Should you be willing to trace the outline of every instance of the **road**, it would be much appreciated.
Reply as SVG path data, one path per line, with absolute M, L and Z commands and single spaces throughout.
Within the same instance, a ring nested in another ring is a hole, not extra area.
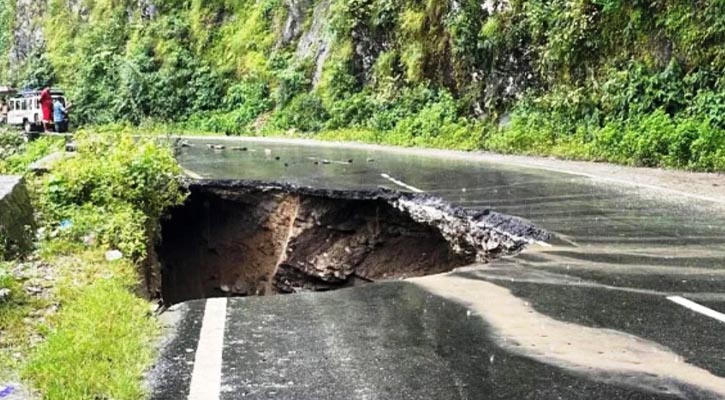
M 200 178 L 270 180 L 331 189 L 386 188 L 430 193 L 463 208 L 490 209 L 524 218 L 556 234 L 550 243 L 532 246 L 522 255 L 460 269 L 452 274 L 376 284 L 332 292 L 269 297 L 198 300 L 174 306 L 167 316 L 176 322 L 150 380 L 154 399 L 624 399 L 725 399 L 725 195 L 718 176 L 672 173 L 523 158 L 448 152 L 385 149 L 372 146 L 346 146 L 299 142 L 216 139 L 191 140 L 193 147 L 182 149 L 178 159 L 190 174 Z M 224 150 L 208 149 L 207 143 L 224 144 Z

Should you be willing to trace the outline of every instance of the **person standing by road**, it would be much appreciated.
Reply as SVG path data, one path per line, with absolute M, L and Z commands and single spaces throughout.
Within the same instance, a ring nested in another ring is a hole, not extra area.
M 49 87 L 46 87 L 41 91 L 39 99 L 42 113 L 43 127 L 46 133 L 50 131 L 50 125 L 52 124 L 53 102 Z
M 53 102 L 53 116 L 54 128 L 56 133 L 62 133 L 67 132 L 67 115 L 70 104 L 66 107 L 60 99 L 56 98 Z

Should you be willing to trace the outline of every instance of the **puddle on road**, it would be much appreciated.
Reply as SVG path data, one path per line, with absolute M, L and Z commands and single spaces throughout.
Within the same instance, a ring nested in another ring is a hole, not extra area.
M 515 296 L 507 289 L 486 281 L 448 275 L 413 279 L 412 281 L 432 293 L 465 305 L 492 326 L 497 343 L 508 351 L 575 372 L 589 374 L 600 380 L 621 382 L 659 393 L 673 394 L 685 397 L 680 385 L 687 384 L 710 393 L 718 398 L 725 395 L 725 379 L 714 375 L 708 371 L 685 362 L 682 358 L 665 347 L 629 334 L 613 330 L 592 328 L 556 320 L 538 312 L 525 301 Z
M 300 188 L 278 184 L 240 181 L 202 181 L 190 184 L 190 197 L 184 205 L 172 211 L 170 219 L 162 222 L 162 240 L 157 249 L 161 280 L 150 288 L 150 293 L 159 293 L 165 304 L 210 297 L 266 295 L 310 291 L 324 291 L 374 282 L 443 273 L 459 267 L 518 252 L 533 240 L 545 239 L 548 234 L 521 220 L 496 213 L 463 211 L 430 196 L 386 191 L 331 191 Z

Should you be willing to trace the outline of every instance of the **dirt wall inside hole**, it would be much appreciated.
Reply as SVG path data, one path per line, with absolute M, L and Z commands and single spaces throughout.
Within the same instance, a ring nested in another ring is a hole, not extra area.
M 157 248 L 162 274 L 162 298 L 166 304 L 206 297 L 264 295 L 311 290 L 329 290 L 381 280 L 412 277 L 444 272 L 474 262 L 475 256 L 456 253 L 436 228 L 416 222 L 383 199 L 343 199 L 273 190 L 209 190 L 193 190 L 185 205 L 172 211 L 170 218 L 162 223 L 162 242 Z

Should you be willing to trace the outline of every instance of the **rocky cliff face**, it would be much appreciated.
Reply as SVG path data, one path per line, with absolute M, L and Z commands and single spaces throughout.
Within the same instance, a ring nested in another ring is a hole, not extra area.
M 47 0 L 15 0 L 14 25 L 12 28 L 12 41 L 9 53 L 9 60 L 11 65 L 16 65 L 24 63 L 30 57 L 37 54 L 44 48 L 43 20 L 47 6 Z
M 314 65 L 314 74 L 312 80 L 313 86 L 317 85 L 321 79 L 324 65 L 332 49 L 332 36 L 330 30 L 329 22 L 331 17 L 330 14 L 331 0 L 320 0 L 314 7 L 309 28 L 300 35 L 295 56 L 300 59 L 309 59 L 313 61 Z M 299 24 L 304 20 L 300 19 Z
M 342 46 L 350 45 L 353 50 L 346 61 L 350 72 L 363 84 L 372 81 L 375 67 L 383 53 L 394 54 L 395 61 L 387 75 L 394 75 L 401 69 L 413 70 L 420 69 L 420 76 L 408 76 L 407 80 L 428 80 L 445 86 L 453 92 L 475 91 L 477 97 L 474 108 L 480 115 L 487 104 L 514 98 L 533 83 L 530 65 L 532 61 L 526 51 L 515 52 L 489 65 L 478 65 L 453 45 L 459 38 L 452 37 L 448 22 L 471 17 L 462 4 L 456 0 L 440 3 L 431 9 L 417 10 L 417 6 L 402 3 L 386 5 L 379 1 L 348 3 L 335 0 L 261 0 L 250 3 L 246 8 L 257 7 L 265 9 L 259 17 L 271 20 L 260 26 L 275 36 L 275 46 L 263 55 L 268 56 L 291 49 L 295 60 L 313 65 L 310 80 L 314 89 L 320 81 L 326 64 L 331 55 Z M 94 12 L 87 4 L 77 0 L 66 0 L 65 6 L 49 11 L 49 0 L 14 0 L 13 20 L 10 28 L 9 65 L 14 69 L 47 51 L 45 35 L 55 33 L 47 31 L 47 19 L 60 16 L 58 9 L 77 17 L 75 21 L 68 21 L 67 30 L 77 30 L 79 35 L 84 30 L 72 24 L 95 22 L 88 19 Z M 200 6 L 211 16 L 202 18 L 206 35 L 212 36 L 235 32 L 227 25 L 249 18 L 241 27 L 259 24 L 258 17 L 249 17 L 253 13 L 222 1 L 222 5 L 204 4 Z M 158 17 L 170 17 L 169 13 L 179 13 L 173 17 L 180 20 L 195 18 L 178 7 L 146 0 L 139 0 L 117 7 L 126 7 L 129 18 L 141 18 L 131 26 L 139 28 Z M 508 10 L 508 2 L 487 0 L 480 4 L 480 9 L 491 15 Z M 403 19 L 410 10 L 425 14 L 420 26 L 407 33 Z M 237 43 L 238 48 L 259 47 L 259 43 Z M 258 41 L 257 38 L 244 35 L 240 40 Z M 244 54 L 224 54 L 229 58 L 244 57 Z M 54 29 L 64 29 L 63 24 L 56 25 Z M 190 0 L 188 7 L 197 7 Z M 340 26 L 332 26 L 335 19 Z

